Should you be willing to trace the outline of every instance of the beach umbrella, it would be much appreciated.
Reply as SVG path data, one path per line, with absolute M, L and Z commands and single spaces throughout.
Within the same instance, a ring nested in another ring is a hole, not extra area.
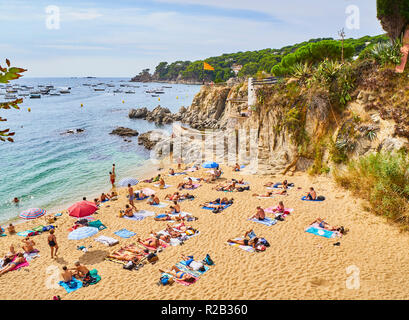
M 47 212 L 43 209 L 36 208 L 33 208 L 26 210 L 20 213 L 20 218 L 27 219 L 35 219 L 44 215 Z
M 99 232 L 98 228 L 92 227 L 81 227 L 77 229 L 76 229 L 68 234 L 68 239 L 71 240 L 79 240 L 84 239 L 90 237 L 94 235 Z
M 139 181 L 137 179 L 133 178 L 125 178 L 121 180 L 120 180 L 118 184 L 120 186 L 124 187 L 128 186 L 129 183 L 131 186 L 136 185 Z
M 93 202 L 89 202 L 89 201 L 84 200 L 74 204 L 70 207 L 68 209 L 69 215 L 75 217 L 83 217 L 88 216 L 94 213 L 98 208 Z
M 202 164 L 202 167 L 205 168 L 216 168 L 220 165 L 218 163 L 214 162 L 206 162 Z

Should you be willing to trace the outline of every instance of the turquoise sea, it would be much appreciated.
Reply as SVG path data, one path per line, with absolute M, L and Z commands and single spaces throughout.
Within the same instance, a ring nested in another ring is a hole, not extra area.
M 117 136 L 108 134 L 119 125 L 135 129 L 141 133 L 157 128 L 154 123 L 150 123 L 144 120 L 133 120 L 128 118 L 129 108 L 146 107 L 151 110 L 158 105 L 169 108 L 173 112 L 177 112 L 181 106 L 188 107 L 201 86 L 193 85 L 127 82 L 130 79 L 114 78 L 22 78 L 9 84 L 34 86 L 36 90 L 38 85 L 52 85 L 56 88 L 61 87 L 71 87 L 70 94 L 62 94 L 58 96 L 43 96 L 39 99 L 25 98 L 19 110 L 2 110 L 1 115 L 9 121 L 0 123 L 0 128 L 9 128 L 16 133 L 14 143 L 0 143 L 0 221 L 5 221 L 17 217 L 20 212 L 28 208 L 43 208 L 49 211 L 67 208 L 71 203 L 81 200 L 84 195 L 91 201 L 94 196 L 110 190 L 109 173 L 114 162 L 116 165 L 117 181 L 125 177 L 137 177 L 143 174 L 143 165 L 149 157 L 149 152 L 137 143 L 137 137 L 132 137 L 130 143 Z M 160 101 L 144 91 L 158 88 L 163 86 L 172 86 L 162 89 L 165 93 L 159 95 Z M 82 84 L 111 84 L 103 91 L 94 91 L 93 87 Z M 84 133 L 72 134 L 62 134 L 65 130 L 83 128 Z M 135 94 L 113 93 L 117 89 L 135 91 Z M 13 197 L 18 197 L 20 201 L 19 207 L 12 203 Z M 171 126 L 167 125 L 160 128 L 170 131 Z M 120 87 L 121 84 L 140 87 Z M 0 95 L 0 101 L 4 101 L 4 96 Z

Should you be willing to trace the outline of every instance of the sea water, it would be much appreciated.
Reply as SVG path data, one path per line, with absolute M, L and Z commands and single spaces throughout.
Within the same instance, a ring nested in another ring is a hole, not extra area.
M 158 105 L 169 108 L 173 112 L 177 112 L 181 106 L 189 107 L 200 86 L 194 85 L 170 84 L 171 88 L 160 88 L 164 84 L 127 82 L 130 79 L 114 78 L 22 78 L 9 84 L 33 86 L 36 91 L 38 85 L 52 85 L 56 88 L 71 87 L 70 93 L 57 96 L 42 95 L 41 99 L 24 98 L 19 110 L 2 110 L 0 115 L 9 121 L 0 123 L 0 129 L 9 128 L 15 133 L 14 143 L 0 141 L 0 221 L 5 221 L 17 217 L 20 212 L 29 208 L 43 208 L 47 210 L 63 209 L 85 196 L 92 201 L 91 196 L 110 191 L 109 172 L 115 162 L 117 181 L 126 177 L 136 177 L 143 174 L 144 166 L 150 154 L 143 146 L 138 145 L 136 137 L 126 138 L 133 142 L 127 142 L 121 137 L 109 133 L 118 126 L 136 129 L 140 134 L 158 128 L 170 131 L 171 125 L 157 127 L 154 123 L 128 117 L 128 113 L 131 108 L 147 107 L 150 111 Z M 94 87 L 82 84 L 111 84 L 116 87 L 97 86 L 106 87 L 105 91 L 94 91 Z M 166 92 L 155 98 L 144 91 L 154 89 L 160 89 Z M 69 129 L 85 129 L 83 133 L 62 134 Z M 17 207 L 12 201 L 15 196 L 21 201 Z M 120 87 L 120 84 L 140 87 Z M 135 94 L 125 94 L 129 90 L 135 91 Z M 113 93 L 120 88 L 123 93 Z M 0 96 L 0 101 L 4 101 L 4 96 Z

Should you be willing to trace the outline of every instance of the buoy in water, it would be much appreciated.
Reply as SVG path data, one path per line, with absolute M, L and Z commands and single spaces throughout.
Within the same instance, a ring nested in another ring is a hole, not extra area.
M 122 103 L 124 104 L 125 101 L 123 99 Z
M 160 98 L 158 98 L 158 101 L 160 101 Z
M 81 107 L 83 107 L 83 104 L 81 102 Z
M 28 108 L 28 112 L 31 112 L 31 108 Z
M 176 96 L 176 99 L 178 99 L 178 96 Z

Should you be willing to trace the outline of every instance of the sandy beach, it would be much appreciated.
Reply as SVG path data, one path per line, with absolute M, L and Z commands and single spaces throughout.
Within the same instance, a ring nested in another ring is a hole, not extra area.
M 76 219 L 65 213 L 56 222 L 56 235 L 60 249 L 57 259 L 52 260 L 47 242 L 48 232 L 32 237 L 41 256 L 31 261 L 29 266 L 0 276 L 1 299 L 51 299 L 55 295 L 60 295 L 62 299 L 86 300 L 91 299 L 273 299 L 409 299 L 409 289 L 404 285 L 409 269 L 409 258 L 404 253 L 409 244 L 409 234 L 399 232 L 398 228 L 387 223 L 385 219 L 363 211 L 361 202 L 335 185 L 329 177 L 312 177 L 300 172 L 287 179 L 295 184 L 287 196 L 276 195 L 271 199 L 260 199 L 253 197 L 252 193 L 266 193 L 265 183 L 282 181 L 284 177 L 257 176 L 234 172 L 228 166 L 221 166 L 224 173 L 221 180 L 241 177 L 250 184 L 251 191 L 226 193 L 211 190 L 216 185 L 203 183 L 198 189 L 188 192 L 196 196 L 195 200 L 181 202 L 181 209 L 191 213 L 199 219 L 188 223 L 200 231 L 199 235 L 188 240 L 181 246 L 170 246 L 158 254 L 160 260 L 154 265 L 147 264 L 139 270 L 127 271 L 119 264 L 104 260 L 108 253 L 126 244 L 135 243 L 138 237 L 147 238 L 151 230 L 158 231 L 166 227 L 167 222 L 157 222 L 151 216 L 141 221 L 132 221 L 117 217 L 127 202 L 125 189 L 118 189 L 120 195 L 119 200 L 104 203 L 96 215 L 107 227 L 95 236 L 82 240 L 68 240 L 68 229 L 74 225 Z M 158 269 L 167 269 L 181 260 L 181 254 L 194 255 L 197 260 L 204 258 L 208 252 L 215 263 L 194 285 L 186 286 L 175 283 L 171 286 L 156 286 L 160 276 Z M 90 269 L 97 269 L 102 278 L 98 284 L 80 289 L 68 294 L 62 287 L 51 288 L 47 285 L 53 278 L 53 272 L 58 276 L 63 265 L 71 267 L 78 260 Z M 264 208 L 277 205 L 280 200 L 284 201 L 285 207 L 295 209 L 286 219 L 270 227 L 247 220 L 258 204 Z M 226 244 L 227 239 L 242 236 L 252 228 L 258 236 L 266 238 L 271 245 L 265 252 L 251 253 Z M 350 231 L 340 239 L 329 239 L 308 233 L 303 230 L 318 216 L 331 224 L 344 226 Z M 219 214 L 199 208 L 200 204 L 223 196 L 234 197 L 234 204 Z M 156 190 L 161 201 L 166 194 L 175 192 L 177 184 L 186 176 L 169 177 L 166 169 L 161 171 L 171 188 L 160 190 L 151 184 L 141 183 L 133 188 L 149 187 Z M 1 252 L 4 256 L 9 250 L 10 243 L 19 249 L 23 238 L 17 235 L 1 237 Z M 356 266 L 359 270 L 360 287 L 356 289 L 347 289 L 346 282 L 351 275 L 346 272 L 348 266 Z M 313 185 L 319 195 L 325 195 L 326 200 L 322 202 L 308 202 L 299 200 Z M 107 247 L 93 240 L 98 235 L 104 235 L 120 240 L 119 244 L 113 247 Z M 45 223 L 44 217 L 17 225 L 17 232 Z M 123 228 L 136 232 L 136 236 L 126 239 L 115 236 L 114 232 Z M 159 213 L 166 209 L 153 209 L 144 201 L 138 201 L 136 205 L 138 209 L 150 210 Z M 208 169 L 201 169 L 189 175 L 196 177 L 203 176 Z M 85 253 L 76 248 L 82 245 L 91 248 Z M 332 245 L 339 240 L 340 246 Z

